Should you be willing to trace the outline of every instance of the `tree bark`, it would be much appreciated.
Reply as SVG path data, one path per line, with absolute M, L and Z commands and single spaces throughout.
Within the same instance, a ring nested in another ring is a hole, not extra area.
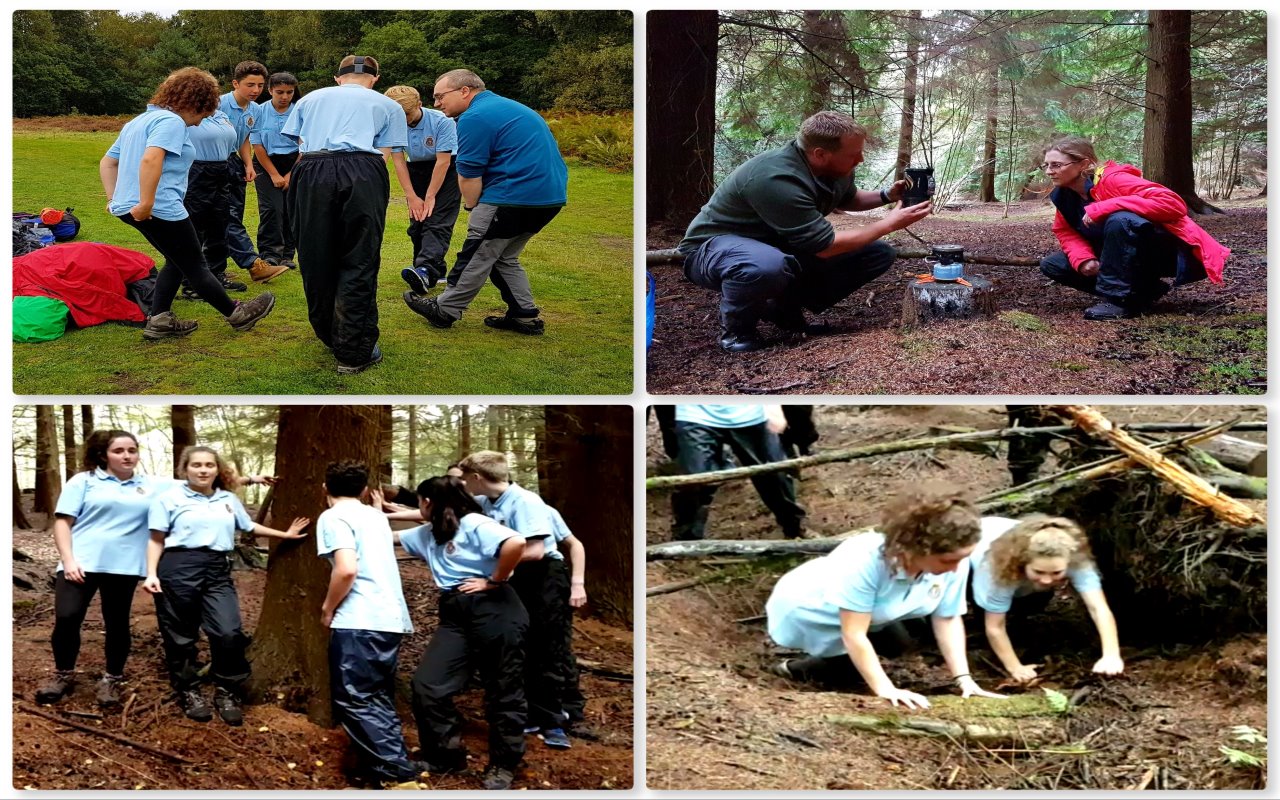
M 378 458 L 376 463 L 375 480 L 378 485 L 391 483 L 394 471 L 393 463 L 394 419 L 391 405 L 379 407 Z
M 1222 212 L 1198 196 L 1195 185 L 1192 136 L 1191 10 L 1150 10 L 1149 15 L 1149 41 L 1147 55 L 1143 147 L 1143 173 L 1147 179 L 1160 183 L 1177 193 L 1193 213 Z
M 905 170 L 910 163 L 914 133 L 914 122 L 916 103 L 920 27 L 918 21 L 921 17 L 921 11 L 916 9 L 909 12 L 910 21 L 906 25 L 906 64 L 904 70 L 904 93 L 900 119 L 899 137 L 895 165 L 895 181 L 905 178 Z
M 419 482 L 417 478 L 417 453 L 416 449 L 418 432 L 417 427 L 417 405 L 409 405 L 408 410 L 408 442 L 407 465 L 407 482 L 410 487 L 416 487 Z
M 463 404 L 460 409 L 457 434 L 458 448 L 457 455 L 455 460 L 460 460 L 468 455 L 472 452 L 472 435 L 469 407 Z
M 90 405 L 81 405 L 80 407 L 82 440 L 87 440 L 94 430 L 94 420 L 93 407 Z
M 171 410 L 171 420 L 173 447 L 173 474 L 175 478 L 182 478 L 179 468 L 183 452 L 189 447 L 195 445 L 197 437 L 193 405 L 172 405 Z
M 45 405 L 36 405 L 36 476 L 34 512 L 52 514 L 56 506 L 61 487 L 58 435 L 53 406 Z
M 250 652 L 254 667 L 252 689 L 256 696 L 285 692 L 287 708 L 304 711 L 313 722 L 326 727 L 333 725 L 327 653 L 328 631 L 320 624 L 320 609 L 328 586 L 330 570 L 325 560 L 317 557 L 314 536 L 296 541 L 272 539 L 261 615 Z M 369 465 L 378 464 L 382 409 L 378 406 L 330 405 L 281 406 L 275 461 L 277 474 L 284 478 L 277 486 L 273 502 L 275 519 L 287 520 L 301 515 L 316 520 L 326 508 L 322 486 L 327 465 L 336 460 L 357 460 Z
M 664 223 L 683 229 L 712 194 L 714 187 L 714 153 L 718 18 L 717 11 L 675 11 L 657 10 L 647 13 L 647 48 L 648 102 L 646 164 L 646 213 L 649 224 Z
M 13 527 L 17 529 L 30 530 L 32 527 L 26 515 L 22 505 L 22 495 L 20 486 L 17 477 L 17 471 L 16 456 L 12 461 L 12 486 L 13 508 Z
M 1267 476 L 1267 448 L 1265 444 L 1249 441 L 1226 435 L 1222 435 L 1201 443 L 1199 447 L 1225 466 L 1247 475 L 1263 477 Z
M 633 618 L 632 451 L 632 410 L 625 406 L 580 405 L 576 406 L 546 406 L 544 447 L 540 449 L 539 473 L 548 476 L 542 493 L 547 502 L 559 510 L 576 538 L 582 540 L 586 553 L 586 578 L 590 606 L 602 617 L 631 627 Z M 581 492 L 587 485 L 598 502 L 588 501 Z
M 67 481 L 76 473 L 77 452 L 75 433 L 75 410 L 73 405 L 62 405 L 63 427 L 64 476 Z
M 984 139 L 984 154 L 981 174 L 980 203 L 997 202 L 995 191 L 995 183 L 997 148 L 999 81 L 999 70 L 998 61 L 994 56 L 988 69 L 987 83 L 986 124 Z M 1008 189 L 1012 195 L 1013 189 L 1011 185 Z

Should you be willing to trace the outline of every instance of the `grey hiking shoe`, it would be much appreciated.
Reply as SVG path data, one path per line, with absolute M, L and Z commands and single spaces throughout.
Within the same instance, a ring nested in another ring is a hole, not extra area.
M 485 790 L 505 790 L 510 789 L 515 776 L 512 770 L 502 767 L 494 765 L 490 765 L 484 772 L 482 778 L 482 785 Z
M 104 674 L 97 684 L 96 691 L 96 699 L 98 704 L 103 707 L 112 707 L 119 706 L 121 701 L 120 684 L 124 681 L 123 676 L 117 675 Z
M 198 326 L 197 321 L 186 321 L 178 320 L 171 310 L 151 316 L 148 320 L 143 332 L 144 340 L 156 340 L 181 337 L 191 334 Z
M 336 369 L 338 374 L 343 375 L 357 374 L 381 362 L 384 357 L 378 345 L 375 344 L 368 361 L 357 365 L 346 364 L 339 362 Z
M 270 292 L 265 292 L 250 300 L 238 302 L 234 311 L 227 318 L 228 323 L 237 331 L 244 332 L 253 328 L 257 322 L 269 314 L 273 309 L 275 302 L 275 296 Z
M 63 671 L 59 670 L 44 684 L 37 689 L 35 695 L 36 702 L 40 704 L 52 704 L 62 699 L 73 691 L 75 684 L 75 670 Z
M 206 722 L 211 720 L 213 715 L 211 710 L 199 689 L 190 689 L 178 692 L 178 704 L 182 709 L 187 717 L 195 721 Z
M 545 331 L 545 325 L 543 320 L 537 317 L 529 318 L 514 317 L 507 315 L 500 316 L 496 315 L 484 317 L 484 324 L 488 327 L 520 333 L 527 335 L 542 335 Z

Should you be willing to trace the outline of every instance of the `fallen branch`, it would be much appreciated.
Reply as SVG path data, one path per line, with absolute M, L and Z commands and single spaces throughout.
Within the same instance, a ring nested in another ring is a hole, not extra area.
M 1040 258 L 994 255 L 980 255 L 966 252 L 964 258 L 965 263 L 980 264 L 992 266 L 1005 266 L 1038 267 Z M 676 249 L 646 251 L 646 266 L 673 265 L 683 264 L 685 256 Z M 897 260 L 931 258 L 931 251 L 895 247 Z
M 76 722 L 60 715 L 49 713 L 23 703 L 16 703 L 15 708 L 19 711 L 46 719 L 87 733 L 94 734 L 169 760 L 184 764 L 193 765 L 197 763 L 178 754 L 148 745 L 110 731 L 96 728 Z
M 845 539 L 861 533 L 872 532 L 873 527 L 841 534 L 837 536 L 819 539 L 758 540 L 726 540 L 708 539 L 693 541 L 675 541 L 651 545 L 646 548 L 646 560 L 700 559 L 708 557 L 727 555 L 746 556 L 794 555 L 799 554 L 821 555 L 830 552 Z
M 1089 406 L 1069 405 L 1052 407 L 1070 418 L 1083 430 L 1096 437 L 1104 439 L 1173 485 L 1181 493 L 1193 502 L 1208 508 L 1225 521 L 1238 527 L 1246 527 L 1265 523 L 1265 518 L 1249 507 L 1220 493 L 1201 478 L 1190 473 L 1175 462 L 1137 441 L 1131 434 L 1117 428 L 1097 410 Z
M 883 734 L 903 736 L 926 736 L 989 744 L 1010 744 L 1017 745 L 1050 739 L 1061 742 L 1061 726 L 1053 720 L 1038 720 L 1024 719 L 1002 723 L 992 721 L 981 724 L 956 722 L 915 716 L 901 716 L 881 717 L 870 715 L 825 715 L 825 720 L 830 723 L 859 730 Z
M 606 678 L 623 682 L 631 682 L 635 679 L 632 673 L 622 671 L 609 667 L 603 663 L 577 657 L 576 662 L 580 670 L 583 670 Z
M 672 593 L 704 584 L 719 576 L 715 574 L 708 574 L 695 578 L 683 580 L 652 587 L 646 589 L 646 596 L 649 597 Z

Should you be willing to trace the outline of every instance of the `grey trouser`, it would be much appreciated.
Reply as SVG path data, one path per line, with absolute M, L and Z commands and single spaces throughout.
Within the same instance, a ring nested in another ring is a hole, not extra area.
M 454 320 L 458 319 L 491 277 L 508 306 L 507 314 L 512 317 L 534 318 L 540 313 L 534 302 L 528 278 L 518 258 L 528 241 L 555 217 L 561 208 L 501 206 L 480 203 L 470 212 L 467 237 L 449 277 L 451 283 L 437 299 L 438 306 L 444 315 Z

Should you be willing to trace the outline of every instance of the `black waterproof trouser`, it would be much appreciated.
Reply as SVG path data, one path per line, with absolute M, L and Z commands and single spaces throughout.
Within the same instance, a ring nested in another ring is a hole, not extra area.
M 1099 262 L 1099 275 L 1092 277 L 1084 276 L 1074 269 L 1065 253 L 1060 251 L 1047 256 L 1039 262 L 1042 273 L 1057 282 L 1100 297 L 1122 307 L 1142 309 L 1162 295 L 1167 287 L 1160 278 L 1176 276 L 1178 272 L 1180 241 L 1162 226 L 1132 212 L 1122 211 L 1109 214 L 1095 232 L 1082 234 L 1089 240 Z
M 219 276 L 225 273 L 228 254 L 227 241 L 231 179 L 226 161 L 194 161 L 189 172 L 187 192 L 184 199 L 184 203 L 196 232 L 206 264 L 214 275 Z
M 255 186 L 258 198 L 259 220 L 257 235 L 257 247 L 259 256 L 279 264 L 294 258 L 295 246 L 288 209 L 287 191 L 276 188 L 270 176 L 255 158 Z M 285 176 L 290 173 L 298 159 L 298 152 L 269 155 L 270 159 L 278 174 Z
M 164 265 L 158 272 L 150 312 L 153 316 L 171 310 L 173 301 L 184 279 L 199 294 L 200 298 L 225 316 L 230 316 L 236 305 L 230 298 L 219 280 L 210 271 L 202 253 L 199 239 L 190 217 L 172 222 L 155 217 L 142 221 L 135 220 L 128 212 L 118 217 L 121 221 L 138 230 L 165 259 Z
M 332 697 L 336 719 L 348 735 L 357 754 L 361 769 L 372 779 L 379 782 L 404 781 L 416 777 L 417 771 L 409 760 L 400 721 L 395 709 L 395 675 L 402 634 L 367 630 L 331 629 L 328 651 Z
M 462 718 L 454 705 L 454 697 L 466 687 L 473 666 L 479 673 L 484 692 L 485 715 L 489 730 L 489 764 L 513 770 L 525 755 L 524 730 L 527 714 L 524 692 L 524 643 L 530 620 L 516 592 L 508 584 L 488 591 L 466 594 L 455 591 L 442 592 L 439 604 L 439 626 L 427 646 L 412 680 L 413 708 L 424 758 L 437 769 L 462 768 L 465 764 L 465 750 L 461 738 Z
M 179 691 L 197 688 L 200 682 L 197 648 L 199 633 L 202 628 L 208 640 L 211 661 L 209 675 L 215 684 L 238 695 L 251 670 L 245 654 L 250 641 L 243 629 L 238 598 L 231 574 L 231 564 L 228 552 L 200 549 L 167 549 L 161 557 L 157 571 L 162 591 L 154 596 L 158 623 L 172 686 Z
M 407 233 L 412 242 L 413 254 L 412 266 L 416 268 L 425 268 L 435 280 L 444 279 L 447 271 L 446 257 L 461 206 L 461 195 L 455 166 L 452 161 L 437 195 L 432 215 L 420 222 L 410 218 Z M 433 161 L 409 162 L 408 167 L 414 192 L 421 197 L 425 197 L 437 162 Z
M 368 363 L 379 336 L 376 289 L 389 194 L 389 177 L 382 156 L 368 153 L 313 153 L 303 155 L 294 169 L 287 198 L 311 327 L 321 342 L 331 349 L 341 364 L 356 365 Z
M 528 707 L 528 727 L 554 728 L 563 726 L 565 695 L 570 682 L 572 627 L 572 609 L 569 604 L 570 586 L 568 568 L 563 559 L 545 557 L 538 561 L 520 563 L 509 580 L 528 612 L 529 628 L 525 649 L 525 691 Z
M 739 466 L 748 466 L 785 460 L 778 437 L 767 429 L 766 423 L 734 428 L 719 428 L 678 421 L 675 426 L 679 445 L 679 462 L 685 474 L 696 474 L 729 468 L 724 452 L 726 446 L 732 449 Z M 780 471 L 754 476 L 751 480 L 762 500 L 774 515 L 785 536 L 792 539 L 801 534 L 806 512 L 797 502 L 793 476 Z M 710 505 L 719 486 L 692 486 L 675 491 L 671 498 L 674 521 L 673 535 L 676 540 L 704 539 Z
M 244 179 L 245 165 L 237 152 L 230 155 L 225 164 L 230 176 L 228 187 L 228 208 L 226 232 L 226 244 L 228 253 L 238 266 L 248 270 L 257 258 L 253 243 L 243 223 L 247 192 L 247 184 Z
M 105 633 L 106 673 L 113 675 L 122 675 L 131 647 L 130 613 L 136 586 L 140 580 L 139 576 L 91 572 L 85 574 L 84 583 L 76 583 L 66 580 L 63 570 L 55 576 L 55 625 L 51 640 L 56 668 L 60 671 L 75 670 L 81 646 L 81 631 L 83 622 L 94 595 L 99 592 Z

